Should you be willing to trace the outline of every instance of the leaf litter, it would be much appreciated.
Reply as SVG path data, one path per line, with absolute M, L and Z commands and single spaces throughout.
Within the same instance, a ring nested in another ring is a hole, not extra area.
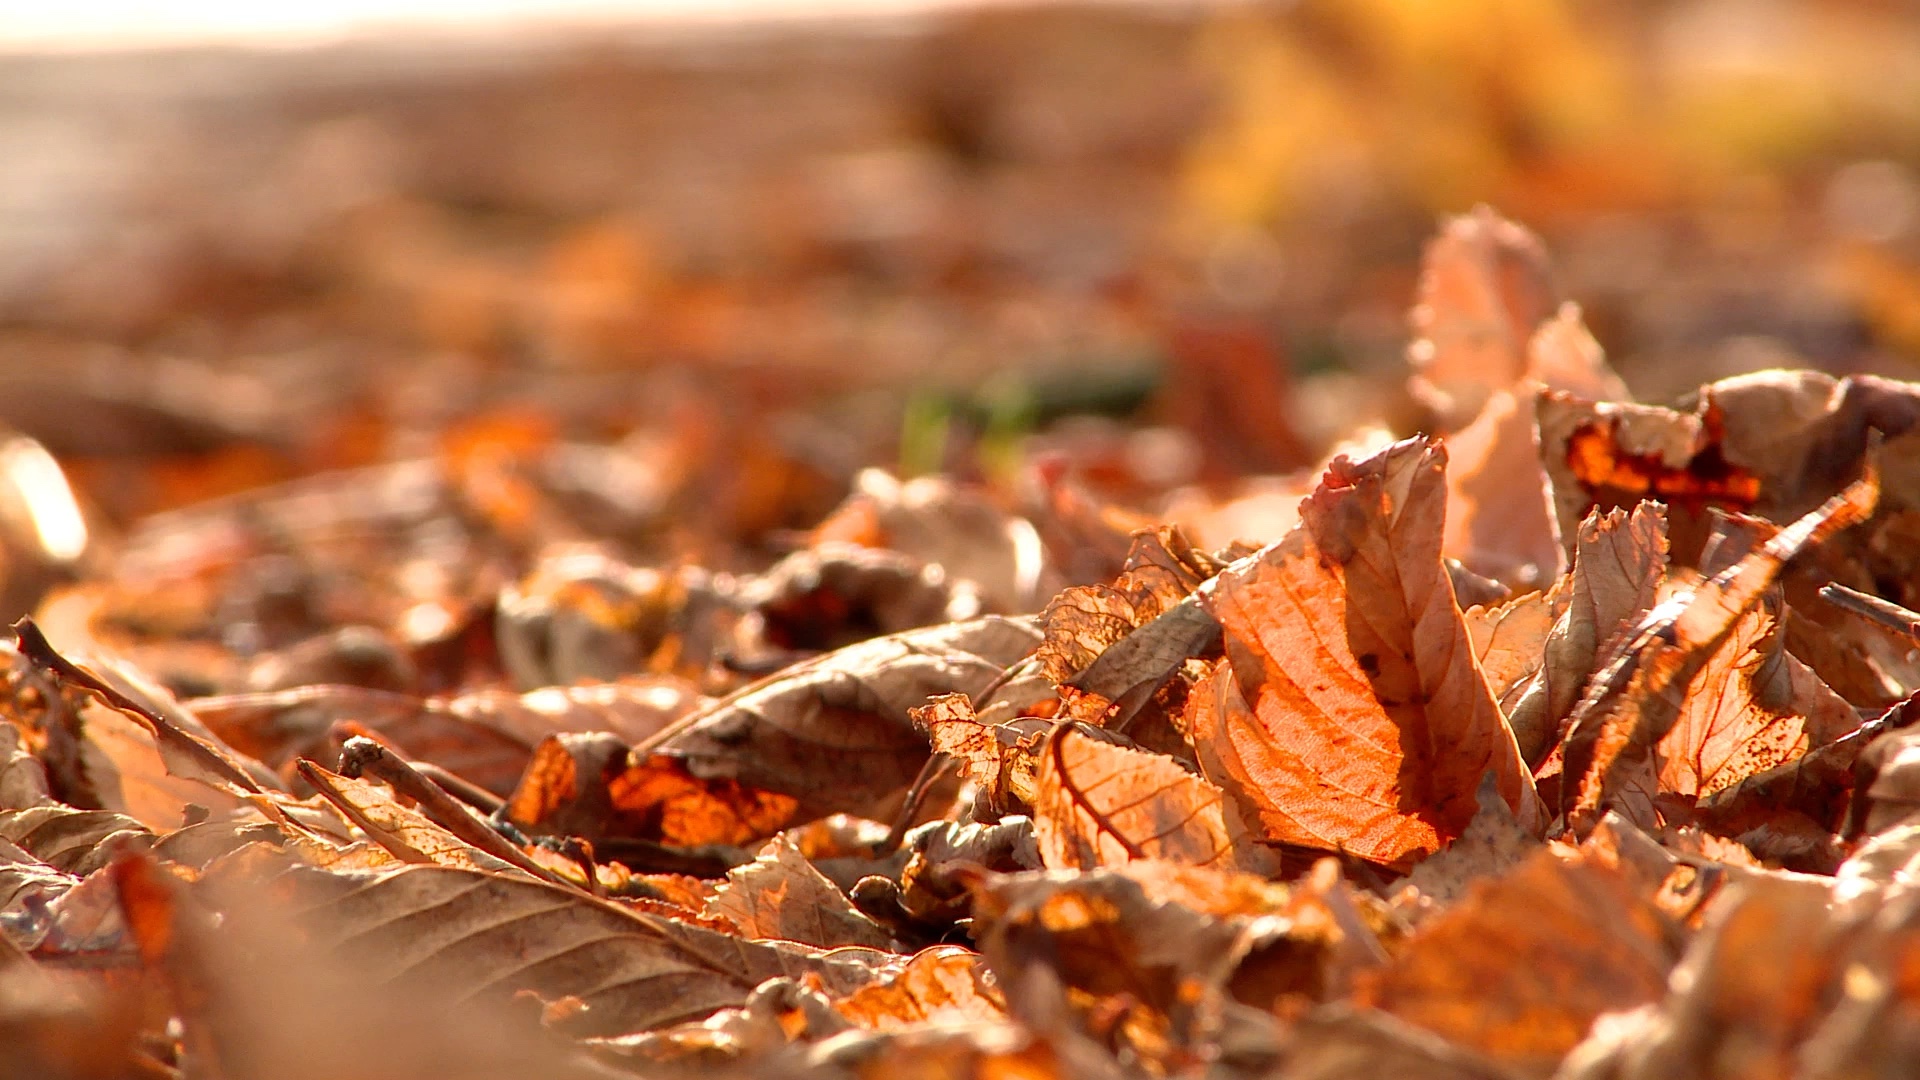
M 1162 518 L 1103 498 L 1050 458 L 1013 492 L 986 480 L 864 472 L 756 565 L 735 548 L 622 530 L 633 520 L 573 512 L 536 480 L 555 444 L 541 425 L 495 416 L 446 437 L 439 458 L 289 481 L 152 519 L 16 627 L 0 720 L 0 1052 L 13 1076 L 609 1076 L 1830 1077 L 1908 1072 L 1917 1058 L 1920 772 L 1912 442 L 1920 385 L 1777 370 L 1720 381 L 1671 406 L 1632 401 L 1532 233 L 1484 208 L 1444 226 L 1420 277 L 1406 390 L 1437 435 L 1363 436 L 1313 469 L 1272 481 L 1299 502 L 1277 530 L 1213 549 L 1198 539 L 1228 511 Z M 422 551 L 460 551 L 437 572 Z

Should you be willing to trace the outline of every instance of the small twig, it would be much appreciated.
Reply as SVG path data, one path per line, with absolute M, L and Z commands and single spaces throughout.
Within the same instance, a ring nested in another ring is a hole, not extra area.
M 456 798 L 475 808 L 484 816 L 493 815 L 501 809 L 505 801 L 492 793 L 436 764 L 420 760 L 403 758 L 417 771 Z M 368 738 L 387 746 L 389 751 L 399 754 L 402 750 L 389 744 L 375 733 L 355 721 L 337 721 L 329 729 L 329 739 L 343 745 L 352 737 Z
M 169 751 L 180 754 L 186 762 L 236 789 L 236 794 L 262 795 L 266 789 L 239 764 L 227 758 L 217 749 L 179 727 L 168 718 L 129 696 L 99 677 L 73 663 L 54 648 L 30 617 L 22 617 L 13 626 L 19 653 L 35 667 L 51 674 L 56 682 L 73 686 L 92 694 L 110 707 L 133 717 L 152 734 L 165 760 Z M 168 762 L 168 771 L 175 772 L 173 764 Z
M 876 856 L 884 858 L 898 849 L 934 784 L 945 774 L 947 765 L 952 761 L 951 755 L 935 750 L 926 761 L 910 787 L 886 837 L 876 849 Z
M 422 761 L 413 761 L 412 766 L 428 779 L 451 795 L 479 811 L 483 816 L 497 813 L 505 804 L 504 800 L 474 783 L 436 764 Z
M 472 846 L 548 882 L 573 887 L 571 883 L 541 865 L 505 838 L 469 807 L 456 799 L 387 748 L 371 739 L 357 736 L 348 740 L 343 747 L 338 772 L 349 778 L 371 777 L 386 782 L 396 793 L 412 798 L 426 817 Z
M 1920 643 L 1920 613 L 1890 601 L 1837 584 L 1827 584 L 1818 591 L 1821 598 L 1849 613 L 1901 634 Z

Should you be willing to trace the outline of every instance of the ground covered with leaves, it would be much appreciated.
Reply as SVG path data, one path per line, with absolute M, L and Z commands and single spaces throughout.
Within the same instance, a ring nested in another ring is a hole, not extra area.
M 1450 221 L 1426 251 L 1406 376 L 1429 433 L 1358 429 L 1321 466 L 1269 480 L 1258 496 L 1164 501 L 1141 469 L 1127 501 L 1072 447 L 1035 456 L 994 480 L 868 471 L 770 565 L 638 525 L 711 509 L 701 478 L 728 474 L 738 514 L 809 491 L 778 463 L 726 455 L 730 434 L 605 444 L 565 440 L 520 413 L 472 418 L 409 459 L 325 472 L 143 518 L 15 627 L 0 723 L 0 1050 L 9 1077 L 773 1076 L 1606 1078 L 1896 1075 L 1920 1063 L 1920 727 L 1920 384 L 1780 369 L 1725 379 L 1673 404 L 1633 402 L 1527 230 L 1483 209 Z

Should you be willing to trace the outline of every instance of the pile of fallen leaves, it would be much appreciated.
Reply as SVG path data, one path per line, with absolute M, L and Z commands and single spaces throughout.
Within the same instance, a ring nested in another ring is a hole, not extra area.
M 872 472 L 777 563 L 746 573 L 681 559 L 638 566 L 591 538 L 613 502 L 557 483 L 591 448 L 477 439 L 461 452 L 310 477 L 151 517 L 15 628 L 0 722 L 0 1056 L 6 1077 L 1138 1076 L 1697 1077 L 1899 1075 L 1920 1061 L 1920 628 L 1920 385 L 1781 370 L 1724 380 L 1671 407 L 1632 402 L 1526 231 L 1484 210 L 1452 222 L 1427 251 L 1410 378 L 1436 435 L 1359 431 L 1322 469 L 1269 482 L 1260 509 L 1186 499 L 1168 519 L 1109 504 L 1060 460 L 1041 461 L 1022 492 Z M 1264 537 L 1213 535 L 1249 519 L 1272 526 Z

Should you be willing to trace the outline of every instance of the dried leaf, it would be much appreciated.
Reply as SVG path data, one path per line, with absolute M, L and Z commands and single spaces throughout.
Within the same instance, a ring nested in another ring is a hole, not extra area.
M 1249 943 L 1234 920 L 1212 919 L 1178 905 L 1151 903 L 1136 882 L 1113 870 L 1050 872 L 987 878 L 974 892 L 975 935 L 999 980 L 1011 1015 L 1038 1030 L 1054 1030 L 1053 1024 L 1110 1039 L 1162 1067 L 1185 1056 L 1206 1039 L 1216 1017 L 1226 981 Z
M 1255 843 L 1222 790 L 1181 768 L 1172 759 L 1098 739 L 1072 724 L 1059 728 L 1045 743 L 1038 762 L 1033 803 L 1034 829 L 1044 863 L 1051 869 L 1092 869 L 1146 858 L 1268 875 L 1278 870 L 1278 858 Z
M 59 683 L 87 691 L 108 706 L 139 722 L 152 736 L 169 774 L 195 781 L 239 797 L 279 789 L 279 783 L 265 767 L 238 754 L 220 742 L 198 719 L 180 706 L 167 691 L 151 685 L 111 661 L 94 660 L 90 668 L 77 665 L 54 650 L 30 619 L 22 619 L 14 628 L 22 655 Z
M 370 875 L 293 868 L 271 883 L 273 893 L 313 936 L 316 947 L 329 949 L 373 979 L 409 993 L 429 994 L 452 1005 L 530 990 L 549 1000 L 575 995 L 587 1005 L 568 1029 L 580 1034 L 612 1034 L 702 1017 L 717 1009 L 742 1003 L 752 988 L 769 977 L 814 972 L 831 984 L 865 985 L 871 968 L 855 959 L 822 957 L 790 946 L 749 942 L 657 916 L 641 914 L 560 887 L 520 878 L 441 866 L 409 866 Z
M 1041 540 L 1030 521 L 1009 514 L 981 493 L 937 476 L 902 481 L 876 469 L 865 469 L 856 478 L 854 495 L 814 532 L 817 540 L 850 540 L 897 551 L 926 564 L 941 566 L 949 580 L 973 582 L 991 612 L 1034 611 L 1046 596 L 1048 569 Z
M 127 816 L 106 811 L 87 811 L 54 804 L 0 813 L 0 837 L 56 869 L 83 877 L 105 867 L 117 854 L 148 849 L 156 838 L 146 826 Z
M 1444 509 L 1444 450 L 1431 443 L 1411 439 L 1361 463 L 1338 460 L 1303 509 L 1303 526 L 1247 564 L 1224 571 L 1209 602 L 1226 631 L 1227 659 L 1217 670 L 1211 693 L 1188 714 L 1204 773 L 1257 812 L 1267 838 L 1392 864 L 1434 851 L 1462 833 L 1474 814 L 1474 795 L 1482 775 L 1492 771 L 1504 797 L 1528 828 L 1540 825 L 1537 798 L 1509 731 L 1479 669 L 1439 553 L 1439 528 Z
M 1220 565 L 1195 550 L 1177 526 L 1166 526 L 1156 532 L 1136 534 L 1121 575 L 1112 585 L 1086 585 L 1067 588 L 1050 600 L 1040 619 L 1044 639 L 1034 654 L 1044 675 L 1056 683 L 1066 683 L 1084 671 L 1111 646 L 1173 607 L 1219 569 Z
M 377 844 L 405 863 L 451 866 L 473 870 L 517 874 L 524 872 L 470 845 L 414 809 L 401 804 L 389 788 L 366 780 L 337 775 L 310 762 L 300 762 L 300 774 L 326 799 Z
M 946 569 L 891 550 L 828 542 L 795 553 L 741 586 L 736 602 L 759 615 L 764 643 L 780 650 L 828 651 L 871 637 L 949 621 L 967 620 L 988 613 L 973 582 L 949 580 Z
M 1700 671 L 1672 726 L 1657 748 L 1660 765 L 1657 778 L 1663 792 L 1694 797 L 1711 795 L 1753 776 L 1790 763 L 1853 732 L 1861 721 L 1854 709 L 1820 681 L 1812 671 L 1780 646 L 1775 619 L 1757 607 L 1738 618 Z
M 1557 303 L 1544 249 L 1532 232 L 1497 215 L 1490 207 L 1479 206 L 1470 214 L 1450 219 L 1424 252 L 1418 297 L 1412 315 L 1415 339 L 1409 350 L 1415 392 L 1441 417 L 1443 428 L 1457 429 L 1477 414 L 1491 392 L 1513 385 L 1523 374 L 1528 344 L 1538 326 L 1552 314 Z
M 1437 904 L 1446 905 L 1461 897 L 1477 881 L 1500 877 L 1523 862 L 1540 847 L 1540 840 L 1520 825 L 1490 782 L 1484 779 L 1478 796 L 1479 810 L 1459 838 L 1447 847 L 1419 862 L 1408 876 L 1407 883 Z
M 1627 1031 L 1595 1027 L 1593 1046 L 1577 1049 L 1570 1058 L 1569 1074 L 1639 1080 L 1676 1076 L 1718 1078 L 1797 1076 L 1797 1048 L 1813 1030 L 1841 967 L 1837 927 L 1829 912 L 1827 891 L 1819 882 L 1758 876 L 1743 882 L 1717 901 L 1706 927 L 1692 942 L 1672 978 L 1673 993 Z
M 834 1011 L 863 1028 L 879 1031 L 907 1029 L 922 1023 L 991 1022 L 1005 1019 L 1005 1007 L 979 954 L 954 946 L 935 946 L 915 954 L 898 972 L 880 984 L 864 987 L 833 1003 Z
M 1580 523 L 1569 587 L 1564 590 L 1565 602 L 1538 658 L 1538 668 L 1509 711 L 1509 718 L 1525 760 L 1536 765 L 1545 759 L 1593 675 L 1614 646 L 1652 607 L 1668 561 L 1664 516 L 1658 504 L 1642 502 L 1631 510 L 1595 511 Z
M 1639 878 L 1588 860 L 1568 861 L 1542 850 L 1508 875 L 1475 886 L 1461 902 L 1424 923 L 1384 970 L 1361 979 L 1359 1000 L 1499 1060 L 1534 1070 L 1549 1069 L 1584 1037 L 1593 1020 L 1605 1012 L 1661 999 L 1675 955 L 1663 917 L 1643 893 Z
M 1540 667 L 1548 635 L 1555 622 L 1555 608 L 1565 603 L 1557 593 L 1531 592 L 1491 607 L 1475 605 L 1462 612 L 1475 655 L 1490 690 L 1511 717 L 1511 709 L 1506 703 L 1509 695 L 1524 689 L 1525 679 Z
M 614 682 L 543 688 L 519 694 L 483 689 L 447 698 L 425 698 L 357 687 L 317 686 L 198 699 L 191 704 L 195 714 L 228 743 L 278 769 L 301 757 L 327 761 L 337 756 L 340 725 L 347 722 L 494 793 L 503 795 L 513 790 L 536 744 L 554 734 L 610 731 L 633 743 L 650 737 L 693 709 L 702 698 L 686 681 L 666 676 L 647 676 Z
M 763 848 L 755 860 L 729 870 L 726 882 L 707 903 L 703 914 L 728 921 L 746 938 L 785 940 L 825 948 L 853 945 L 882 949 L 891 948 L 891 938 L 881 927 L 855 909 L 846 896 L 806 860 L 789 840 L 777 837 Z
M 1284 1075 L 1291 1080 L 1353 1080 L 1360 1077 L 1388 1076 L 1410 1080 L 1513 1080 L 1515 1074 L 1492 1061 L 1384 1013 L 1331 1006 L 1302 1018 L 1290 1031 L 1284 1057 Z
M 1878 497 L 1878 483 L 1869 476 L 1775 535 L 1761 548 L 1713 578 L 1674 596 L 1649 613 L 1604 672 L 1596 676 L 1573 716 L 1565 743 L 1565 776 L 1574 782 L 1563 784 L 1563 800 L 1577 822 L 1590 824 L 1607 805 L 1616 806 L 1643 827 L 1653 824 L 1656 778 L 1655 749 L 1676 723 L 1687 690 L 1746 612 L 1755 606 L 1792 556 L 1870 515 Z
M 703 781 L 731 780 L 758 790 L 793 797 L 810 817 L 843 811 L 873 818 L 880 801 L 909 786 L 929 753 L 926 741 L 914 728 L 908 711 L 935 695 L 949 693 L 979 694 L 1039 642 L 1032 621 L 990 617 L 876 638 L 789 669 L 701 709 L 635 750 L 635 761 L 655 751 L 680 763 L 689 774 Z

